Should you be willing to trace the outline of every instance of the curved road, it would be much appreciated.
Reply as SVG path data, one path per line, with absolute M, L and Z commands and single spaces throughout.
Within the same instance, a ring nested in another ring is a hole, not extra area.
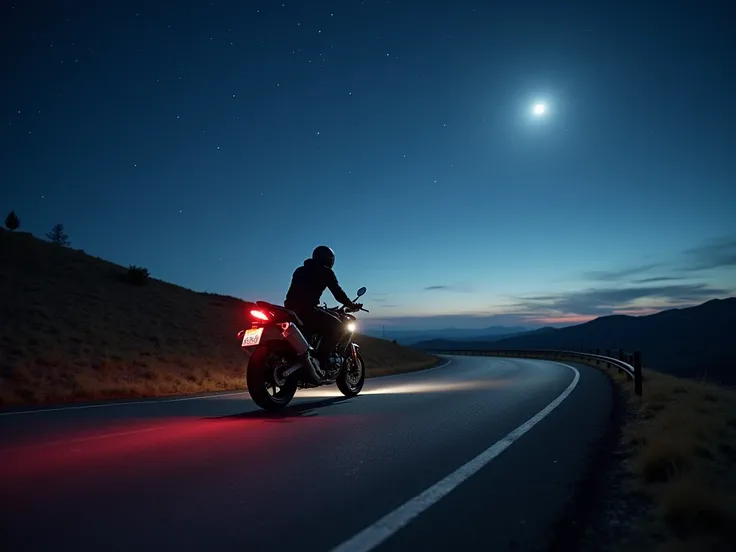
M 300 392 L 290 408 L 280 416 L 261 413 L 244 392 L 175 400 L 157 400 L 0 414 L 0 465 L 3 473 L 1 517 L 4 550 L 222 550 L 245 551 L 278 550 L 357 552 L 361 551 L 482 549 L 498 551 L 543 550 L 555 522 L 583 471 L 588 453 L 605 431 L 613 394 L 606 375 L 584 366 L 525 359 L 449 357 L 449 365 L 416 373 L 368 380 L 361 396 L 345 401 L 335 387 Z

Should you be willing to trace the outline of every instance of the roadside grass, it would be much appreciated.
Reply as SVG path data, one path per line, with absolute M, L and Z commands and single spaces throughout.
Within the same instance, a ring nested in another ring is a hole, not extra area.
M 736 390 L 700 380 L 686 380 L 644 368 L 642 397 L 635 397 L 632 381 L 614 369 L 604 369 L 624 391 L 633 415 L 623 427 L 623 447 L 629 454 L 623 465 L 626 476 L 622 482 L 627 492 L 645 496 L 649 507 L 648 515 L 632 523 L 632 533 L 626 542 L 617 543 L 615 549 L 628 552 L 636 550 L 653 550 L 657 552 L 723 552 L 736 550 Z
M 143 285 L 132 286 L 125 281 L 126 268 L 76 250 L 42 241 L 28 234 L 0 231 L 0 406 L 122 398 L 147 397 L 245 389 L 245 373 L 248 355 L 240 349 L 236 334 L 246 325 L 243 301 L 233 297 L 197 292 L 152 278 Z M 437 357 L 379 339 L 359 335 L 356 340 L 361 345 L 368 377 L 427 368 L 439 362 Z

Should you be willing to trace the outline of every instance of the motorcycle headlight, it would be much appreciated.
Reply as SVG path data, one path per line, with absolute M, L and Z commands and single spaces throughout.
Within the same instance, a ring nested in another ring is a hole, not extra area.
M 353 332 L 354 332 L 356 328 L 356 324 L 352 322 L 351 322 L 347 324 L 347 327 L 348 331 Z

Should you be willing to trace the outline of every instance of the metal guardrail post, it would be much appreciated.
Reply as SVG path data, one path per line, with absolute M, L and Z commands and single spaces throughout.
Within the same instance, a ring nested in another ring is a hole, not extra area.
M 638 397 L 642 395 L 642 375 L 641 356 L 640 351 L 635 351 L 633 355 L 634 379 L 635 393 Z

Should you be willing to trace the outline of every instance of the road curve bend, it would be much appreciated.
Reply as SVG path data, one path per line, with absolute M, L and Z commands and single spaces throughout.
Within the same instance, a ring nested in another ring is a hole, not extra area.
M 448 357 L 449 365 L 425 371 L 368 380 L 360 396 L 347 400 L 334 387 L 299 392 L 287 412 L 277 415 L 262 413 L 243 392 L 177 400 L 131 401 L 109 405 L 10 412 L 0 415 L 0 465 L 3 471 L 3 550 L 178 550 L 282 550 L 352 552 L 407 550 L 450 550 L 482 547 L 489 550 L 543 550 L 554 524 L 584 472 L 588 455 L 606 430 L 613 392 L 607 376 L 591 367 L 538 360 L 476 357 Z

